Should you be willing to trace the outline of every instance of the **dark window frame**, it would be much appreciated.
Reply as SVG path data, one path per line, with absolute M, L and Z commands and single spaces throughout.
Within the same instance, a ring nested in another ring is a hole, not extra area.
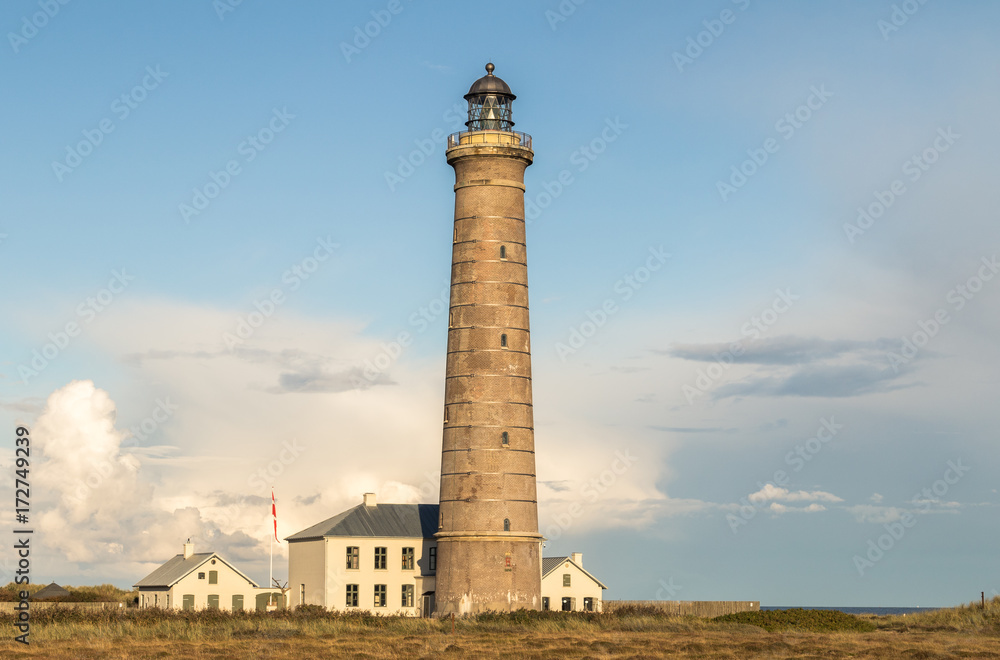
M 374 547 L 374 570 L 387 570 L 388 560 L 388 548 L 383 546 Z

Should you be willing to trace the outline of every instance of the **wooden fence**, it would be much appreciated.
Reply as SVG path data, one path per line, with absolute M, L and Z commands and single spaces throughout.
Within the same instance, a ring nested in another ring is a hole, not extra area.
M 609 600 L 603 602 L 603 611 L 608 612 L 613 612 L 617 609 L 628 606 L 653 607 L 670 614 L 683 615 L 690 615 L 707 618 L 745 611 L 756 611 L 760 609 L 760 601 L 668 601 L 646 600 Z

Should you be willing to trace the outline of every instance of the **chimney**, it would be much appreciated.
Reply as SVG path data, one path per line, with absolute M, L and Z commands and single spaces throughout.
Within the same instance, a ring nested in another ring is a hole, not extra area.
M 576 552 L 571 553 L 571 560 L 581 568 L 583 568 L 582 553 Z
M 367 507 L 374 507 L 377 505 L 376 498 L 376 493 L 364 493 L 364 505 Z
M 193 551 L 193 545 L 189 537 L 188 539 L 183 545 L 183 558 L 186 559 L 190 557 L 194 554 Z

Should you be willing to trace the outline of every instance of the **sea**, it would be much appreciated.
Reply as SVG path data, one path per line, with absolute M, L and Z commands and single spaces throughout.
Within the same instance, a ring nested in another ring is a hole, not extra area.
M 943 608 L 937 607 L 840 607 L 818 606 L 770 606 L 760 605 L 761 611 L 776 610 L 785 610 L 800 607 L 803 609 L 826 610 L 833 610 L 851 614 L 899 615 L 903 615 L 908 614 L 938 610 Z

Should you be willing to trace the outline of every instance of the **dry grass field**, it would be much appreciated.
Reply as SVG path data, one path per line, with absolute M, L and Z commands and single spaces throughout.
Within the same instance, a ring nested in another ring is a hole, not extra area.
M 170 614 L 154 611 L 40 613 L 32 628 L 30 647 L 13 642 L 9 615 L 4 616 L 8 633 L 0 643 L 0 657 L 6 659 L 175 658 L 181 659 L 266 658 L 274 660 L 316 658 L 533 658 L 558 660 L 564 658 L 737 658 L 876 658 L 897 659 L 964 658 L 1000 658 L 1000 599 L 994 599 L 984 611 L 979 604 L 903 617 L 832 617 L 827 613 L 748 613 L 757 625 L 743 622 L 663 616 L 647 609 L 611 615 L 541 613 L 483 616 L 456 620 L 453 634 L 450 622 L 392 617 L 346 616 L 312 612 L 236 615 L 212 612 Z

